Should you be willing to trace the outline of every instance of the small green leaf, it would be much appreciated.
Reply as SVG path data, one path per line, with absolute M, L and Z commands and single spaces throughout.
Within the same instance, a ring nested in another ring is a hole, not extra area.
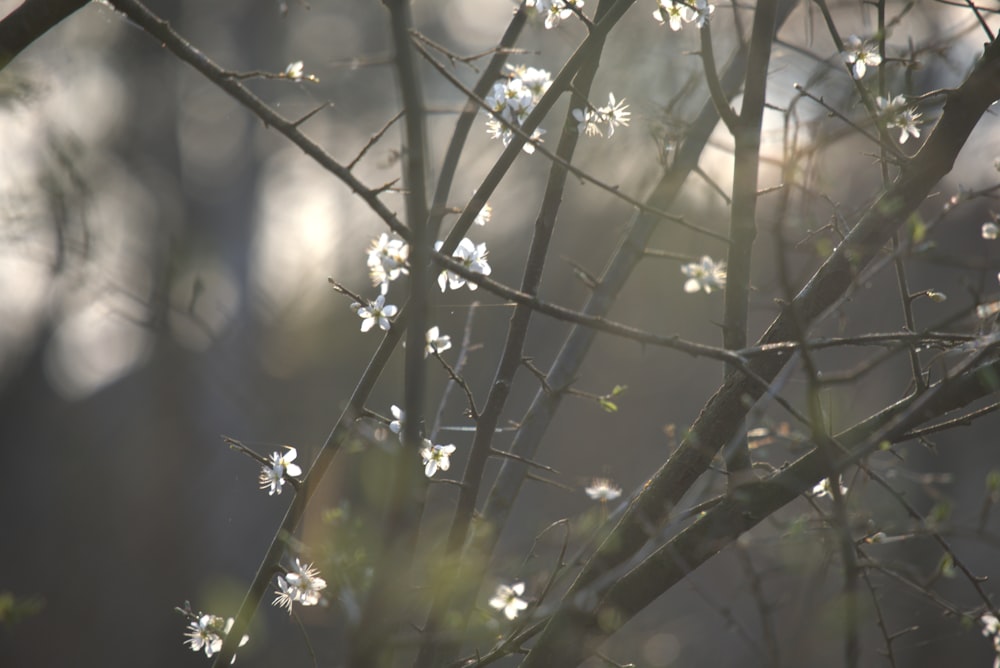
M 618 407 L 616 404 L 605 397 L 600 397 L 599 402 L 601 406 L 606 412 L 613 413 L 618 411 Z

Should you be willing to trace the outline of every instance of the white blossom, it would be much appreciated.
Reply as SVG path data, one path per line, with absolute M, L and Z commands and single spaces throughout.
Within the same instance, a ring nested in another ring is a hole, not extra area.
M 874 67 L 881 64 L 882 58 L 878 51 L 876 44 L 866 41 L 855 35 L 851 35 L 845 42 L 846 50 L 843 54 L 844 60 L 852 69 L 854 76 L 858 79 L 864 78 L 868 67 Z
M 269 489 L 269 496 L 276 494 L 280 495 L 285 481 L 285 476 L 298 477 L 303 472 L 297 464 L 291 463 L 297 458 L 297 452 L 295 448 L 290 446 L 285 446 L 285 453 L 276 451 L 271 454 L 269 465 L 263 466 L 259 477 L 260 489 Z
M 909 137 L 919 138 L 920 132 L 918 121 L 921 116 L 913 107 L 906 104 L 905 98 L 900 94 L 892 98 L 884 98 L 880 96 L 876 98 L 876 106 L 887 128 L 895 128 L 900 130 L 899 144 L 905 143 Z
M 708 256 L 703 256 L 700 261 L 686 264 L 681 267 L 682 272 L 688 279 L 683 286 L 686 293 L 694 293 L 702 290 L 708 294 L 717 289 L 724 289 L 726 281 L 726 272 L 725 263 L 721 261 L 715 262 Z
M 296 62 L 289 63 L 283 73 L 285 77 L 298 81 L 302 79 L 304 66 L 303 61 L 294 61 Z
M 319 82 L 319 78 L 314 75 L 304 73 L 304 64 L 302 60 L 289 63 L 281 75 L 282 77 L 296 81 L 300 81 L 304 79 L 313 82 Z
M 520 598 L 524 593 L 525 589 L 525 584 L 520 582 L 509 586 L 505 584 L 500 584 L 497 588 L 494 597 L 489 601 L 489 605 L 498 610 L 502 610 L 505 616 L 510 620 L 515 619 L 521 611 L 525 610 L 528 606 L 527 602 Z
M 668 22 L 670 27 L 673 31 L 679 31 L 683 26 L 686 7 L 683 3 L 670 0 L 657 0 L 657 8 L 653 13 L 654 18 L 662 25 Z
M 544 16 L 544 25 L 547 30 L 555 28 L 564 20 L 573 15 L 573 11 L 570 7 L 582 8 L 584 4 L 583 0 L 526 0 L 526 6 L 535 10 L 540 16 Z
M 620 496 L 622 490 L 614 484 L 611 480 L 604 478 L 596 478 L 592 480 L 590 485 L 585 488 L 585 493 L 593 500 L 604 502 L 614 500 Z
M 513 138 L 514 133 L 508 125 L 521 126 L 544 94 L 551 84 L 551 74 L 545 70 L 521 65 L 517 66 L 507 65 L 509 72 L 506 77 L 495 82 L 484 100 L 490 110 L 487 125 L 487 130 L 492 139 L 500 139 L 506 147 Z M 530 135 L 533 141 L 539 141 L 545 130 L 537 129 Z M 532 142 L 526 142 L 522 149 L 529 154 L 535 152 Z
M 598 122 L 598 115 L 592 110 L 580 108 L 573 108 L 572 115 L 577 122 L 577 129 L 579 133 L 588 136 L 602 135 Z
M 467 238 L 463 238 L 454 252 L 452 257 L 460 264 L 470 271 L 486 276 L 491 275 L 491 268 L 486 259 L 488 252 L 485 243 L 475 244 Z M 465 278 L 452 272 L 445 270 L 438 276 L 438 283 L 443 293 L 449 288 L 455 290 L 466 284 L 470 290 L 475 290 L 479 287 L 474 283 L 467 282 Z M 435 250 L 439 250 L 444 242 L 438 241 L 435 245 Z
M 425 337 L 426 341 L 425 352 L 425 357 L 433 353 L 440 353 L 450 349 L 452 345 L 450 336 L 446 335 L 441 335 L 437 326 L 434 326 L 427 330 Z
M 362 318 L 361 331 L 366 333 L 377 323 L 382 330 L 388 331 L 390 327 L 389 319 L 395 316 L 398 311 L 397 306 L 385 304 L 385 295 L 379 295 L 376 299 L 367 306 L 359 305 L 356 310 L 358 316 Z
M 383 295 L 387 293 L 390 282 L 396 280 L 400 275 L 408 273 L 407 264 L 409 247 L 402 239 L 390 239 L 388 235 L 384 233 L 373 241 L 368 251 L 367 264 L 373 285 L 380 287 Z
M 429 478 L 433 477 L 438 470 L 447 471 L 450 467 L 450 455 L 456 451 L 456 446 L 451 444 L 447 445 L 433 445 L 429 439 L 424 439 L 422 448 L 420 454 L 423 460 L 425 476 Z
M 492 219 L 492 208 L 489 203 L 486 203 L 475 217 L 473 223 L 480 226 L 484 226 Z
M 695 0 L 693 6 L 689 5 L 685 5 L 684 10 L 684 20 L 687 22 L 695 22 L 698 29 L 702 28 L 709 19 L 710 15 L 715 11 L 715 5 L 707 3 L 707 0 Z
M 392 432 L 398 435 L 401 435 L 403 427 L 403 423 L 405 420 L 405 413 L 402 409 L 395 405 L 391 405 L 390 411 L 394 419 L 390 423 L 389 427 Z
M 627 111 L 629 105 L 625 103 L 624 99 L 617 101 L 612 91 L 609 95 L 609 100 L 607 105 L 597 109 L 597 113 L 600 117 L 602 121 L 608 124 L 608 138 L 613 136 L 615 127 L 620 126 L 626 127 L 629 125 L 631 112 Z
M 994 221 L 988 221 L 982 225 L 981 232 L 982 238 L 988 240 L 996 240 L 1000 234 L 1000 226 Z
M 825 496 L 833 496 L 829 478 L 825 478 L 812 488 L 812 493 L 815 498 L 821 498 Z M 843 485 L 841 478 L 838 476 L 837 480 L 841 496 L 846 495 L 848 491 L 847 487 Z
M 304 565 L 296 558 L 294 568 L 282 576 L 278 576 L 278 589 L 275 593 L 277 595 L 272 604 L 281 607 L 286 607 L 291 615 L 293 602 L 298 602 L 304 606 L 310 606 L 318 604 L 321 599 L 320 593 L 327 585 L 326 581 L 319 576 L 319 572 L 312 564 Z
M 224 619 L 216 615 L 202 614 L 197 616 L 188 624 L 188 629 L 184 634 L 187 639 L 183 642 L 196 652 L 204 650 L 206 656 L 210 658 L 221 650 L 225 638 L 234 624 L 233 618 Z M 245 635 L 241 639 L 239 646 L 243 646 L 249 641 L 249 636 Z

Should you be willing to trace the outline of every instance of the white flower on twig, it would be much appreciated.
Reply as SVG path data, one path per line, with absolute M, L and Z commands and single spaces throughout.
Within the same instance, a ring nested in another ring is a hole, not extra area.
M 882 63 L 882 58 L 878 51 L 877 44 L 863 40 L 856 35 L 851 35 L 845 42 L 845 51 L 843 55 L 845 62 L 850 66 L 855 77 L 860 80 L 865 76 L 868 67 L 876 67 Z
M 228 634 L 234 623 L 233 618 L 224 619 L 216 615 L 202 614 L 191 620 L 185 633 L 186 638 L 185 642 L 195 653 L 204 650 L 206 656 L 210 658 L 221 650 L 224 639 Z M 240 648 L 249 641 L 249 636 L 244 635 L 239 644 Z M 235 661 L 235 654 L 232 660 Z
M 892 98 L 884 98 L 880 96 L 876 98 L 876 106 L 883 121 L 888 129 L 900 129 L 899 143 L 904 145 L 909 137 L 920 138 L 920 129 L 918 124 L 921 114 L 915 108 L 906 104 L 905 98 L 900 94 Z
M 446 335 L 441 335 L 437 326 L 433 326 L 427 331 L 425 337 L 426 341 L 425 352 L 425 357 L 434 353 L 440 353 L 450 349 L 452 345 L 450 336 Z
M 491 268 L 486 259 L 488 252 L 485 243 L 475 244 L 467 238 L 463 238 L 454 252 L 452 257 L 469 271 L 487 276 L 491 274 Z M 438 276 L 438 283 L 443 293 L 449 288 L 455 290 L 466 284 L 470 290 L 475 290 L 479 287 L 474 283 L 467 282 L 465 278 L 452 272 L 445 270 Z M 435 245 L 435 250 L 440 250 L 443 243 L 439 241 Z
M 310 606 L 318 604 L 321 599 L 320 593 L 327 585 L 326 581 L 320 577 L 319 571 L 311 564 L 303 565 L 297 557 L 294 568 L 284 575 L 277 578 L 278 588 L 273 604 L 279 607 L 286 607 L 291 615 L 293 602 L 298 602 L 304 606 Z
M 724 289 L 727 277 L 725 263 L 721 261 L 717 262 L 712 260 L 709 256 L 703 256 L 700 261 L 686 264 L 681 267 L 682 273 L 689 278 L 684 285 L 684 291 L 688 293 L 703 291 L 708 294 L 717 289 Z
M 290 446 L 285 446 L 285 453 L 276 451 L 271 454 L 269 465 L 263 466 L 259 477 L 260 489 L 269 489 L 269 495 L 281 494 L 286 476 L 298 477 L 303 472 L 297 464 L 291 463 L 297 458 L 297 452 L 295 448 Z
M 494 597 L 489 601 L 489 605 L 498 610 L 502 610 L 505 616 L 510 620 L 515 619 L 521 611 L 527 609 L 528 603 L 519 597 L 524 594 L 525 588 L 525 584 L 520 582 L 512 585 L 500 584 L 497 588 Z
M 388 331 L 390 328 L 390 323 L 389 319 L 395 316 L 398 311 L 397 307 L 393 305 L 385 305 L 385 295 L 379 295 L 375 300 L 367 305 L 359 305 L 356 309 L 357 315 L 362 318 L 361 331 L 366 333 L 377 323 L 382 330 Z
M 429 439 L 423 439 L 424 447 L 420 450 L 420 454 L 423 460 L 425 476 L 429 478 L 433 477 L 438 470 L 447 471 L 450 467 L 450 455 L 456 451 L 456 446 L 452 445 L 433 445 Z

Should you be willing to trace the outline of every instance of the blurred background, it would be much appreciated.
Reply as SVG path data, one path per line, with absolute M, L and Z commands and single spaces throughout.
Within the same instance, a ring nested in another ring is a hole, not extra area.
M 0 443 L 9 475 L 0 489 L 0 606 L 16 600 L 0 628 L 1 666 L 205 665 L 182 643 L 185 621 L 174 606 L 233 615 L 290 501 L 258 490 L 258 464 L 226 447 L 221 435 L 237 438 L 263 454 L 293 444 L 304 467 L 315 457 L 380 337 L 362 333 L 348 300 L 329 289 L 328 276 L 371 298 L 365 251 L 384 226 L 350 190 L 108 6 L 93 2 L 38 41 L 0 74 Z M 766 654 L 753 588 L 763 589 L 783 665 L 840 666 L 836 616 L 839 567 L 815 525 L 795 533 L 804 502 L 712 561 L 626 627 L 606 648 L 616 659 L 645 666 L 764 665 Z M 253 79 L 247 85 L 289 119 L 331 102 L 303 127 L 340 162 L 347 164 L 399 109 L 385 9 L 367 1 L 160 1 L 149 6 L 208 56 L 229 70 L 278 72 L 299 59 L 318 82 Z M 721 365 L 601 335 L 576 387 L 600 395 L 624 384 L 617 414 L 570 398 L 550 429 L 539 460 L 558 469 L 564 488 L 528 483 L 504 535 L 495 581 L 508 581 L 541 530 L 561 517 L 585 522 L 601 512 L 581 491 L 594 476 L 609 477 L 629 492 L 660 466 L 722 377 Z M 635 197 L 645 197 L 669 160 L 672 143 L 705 102 L 694 29 L 673 33 L 650 18 L 656 3 L 639 1 L 612 35 L 591 100 L 599 106 L 610 91 L 631 104 L 633 123 L 609 139 L 582 139 L 577 164 Z M 379 490 L 385 429 L 368 422 L 328 475 L 301 534 L 331 582 L 329 607 L 302 613 L 319 665 L 335 665 L 352 607 L 350 564 L 343 552 Z M 875 194 L 880 176 L 871 145 L 845 134 L 817 104 L 798 103 L 802 139 L 822 147 L 807 177 L 827 198 L 803 198 L 785 224 L 799 243 L 789 258 L 797 281 L 806 279 L 836 237 L 822 228 L 835 219 L 850 224 Z M 992 203 L 983 197 L 956 205 L 928 235 L 934 246 L 910 262 L 912 290 L 943 290 L 948 303 L 917 302 L 919 326 L 928 326 L 996 296 L 1000 253 L 979 235 Z M 1000 463 L 994 417 L 938 437 L 935 447 L 901 447 L 907 461 L 879 462 L 924 513 L 945 504 L 956 524 L 974 525 L 984 501 L 984 475 Z M 580 308 L 589 294 L 572 263 L 597 276 L 631 218 L 631 209 L 591 186 L 570 182 L 542 288 L 542 298 Z M 926 3 L 903 13 L 889 40 L 900 55 L 911 37 L 923 66 L 891 69 L 898 92 L 920 93 L 960 83 L 984 41 L 967 10 Z M 637 327 L 717 345 L 722 295 L 686 295 L 678 262 L 652 258 L 642 263 L 610 316 Z M 913 593 L 888 586 L 879 592 L 892 628 L 918 627 L 895 645 L 903 666 L 988 665 L 995 655 L 989 641 Z M 782 31 L 773 59 L 769 103 L 784 109 L 798 81 L 850 113 L 852 85 L 819 18 L 800 6 Z M 492 199 L 492 221 L 469 236 L 488 243 L 494 279 L 517 286 L 549 166 L 543 157 L 522 155 Z M 494 296 L 463 290 L 440 295 L 432 318 L 458 344 L 474 297 L 468 381 L 480 400 L 485 397 L 512 309 Z M 507 0 L 418 0 L 415 23 L 430 38 L 459 54 L 481 53 L 496 44 L 516 6 Z M 719 131 L 673 212 L 725 234 L 729 212 L 711 182 L 729 189 L 731 140 Z M 894 275 L 883 270 L 817 331 L 842 335 L 901 329 Z M 833 424 L 843 428 L 903 394 L 909 377 L 906 359 L 893 358 L 859 381 L 826 397 Z M 954 193 L 996 184 L 1000 139 L 995 116 L 985 117 L 924 217 L 932 221 Z M 261 607 L 240 665 L 311 665 L 299 629 L 283 611 Z M 532 21 L 510 61 L 557 71 L 586 32 L 574 19 L 551 31 Z M 775 226 L 764 197 L 750 337 L 758 335 L 776 313 Z M 463 99 L 443 78 L 425 68 L 433 174 Z M 484 131 L 485 116 L 473 131 L 448 204 L 462 208 L 502 149 Z M 355 174 L 372 188 L 399 177 L 399 135 L 395 126 L 357 165 Z M 977 575 L 1000 576 L 990 521 L 984 533 L 953 532 L 954 543 Z M 721 243 L 663 224 L 652 246 L 684 255 L 724 257 Z M 886 559 L 904 559 L 917 578 L 934 574 L 940 556 L 927 540 L 913 539 L 877 548 Z M 794 429 L 782 431 L 789 416 L 764 406 L 758 425 L 783 434 L 756 454 L 776 466 L 796 456 Z M 569 328 L 536 316 L 525 353 L 546 370 Z M 888 500 L 861 489 L 851 501 L 879 527 L 905 527 L 907 520 Z M 399 352 L 369 403 L 382 416 L 403 400 Z M 841 34 L 870 35 L 874 28 L 860 2 L 837 6 Z M 519 421 L 539 383 L 521 372 L 504 416 Z M 733 43 L 731 11 L 720 6 L 713 20 L 718 60 L 725 61 Z M 864 666 L 885 666 L 875 620 L 864 619 Z M 765 154 L 780 160 L 783 114 L 773 110 L 765 119 Z M 945 579 L 940 590 L 962 607 L 979 605 L 966 581 Z M 824 369 L 848 369 L 870 353 L 851 350 L 823 355 Z M 443 412 L 446 427 L 469 427 L 461 398 L 453 395 Z M 471 435 L 456 429 L 452 474 L 460 475 Z M 432 365 L 430 401 L 433 411 L 447 376 Z M 781 173 L 772 159 L 761 170 L 761 187 L 778 185 Z M 432 511 L 446 512 L 453 490 L 434 487 Z M 542 125 L 556 138 L 565 101 Z M 542 584 L 545 562 L 528 569 L 529 584 Z M 797 402 L 801 381 L 793 374 L 784 391 Z M 454 72 L 471 86 L 477 72 L 459 65 Z M 391 192 L 382 199 L 401 215 L 402 197 Z M 925 133 L 939 108 L 927 106 Z M 19 3 L 0 0 L 0 16 Z

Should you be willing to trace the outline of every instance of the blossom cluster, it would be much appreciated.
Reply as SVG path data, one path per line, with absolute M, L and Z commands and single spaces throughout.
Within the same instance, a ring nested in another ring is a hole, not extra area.
M 273 604 L 279 607 L 286 607 L 291 615 L 293 602 L 297 602 L 304 606 L 310 606 L 318 604 L 321 599 L 320 593 L 327 585 L 326 581 L 320 577 L 319 571 L 310 564 L 303 565 L 297 557 L 294 568 L 277 578 L 278 586 Z
M 562 21 L 567 19 L 572 16 L 574 12 L 573 8 L 580 9 L 584 6 L 584 0 L 526 0 L 525 6 L 532 9 L 540 16 L 544 16 L 544 25 L 547 30 L 557 27 Z
M 195 653 L 204 650 L 206 656 L 210 658 L 221 650 L 225 638 L 234 624 L 234 618 L 225 619 L 215 615 L 199 613 L 192 618 L 185 633 L 186 640 L 184 641 Z M 239 644 L 240 648 L 249 641 L 249 636 L 244 635 Z M 235 661 L 235 654 L 232 660 Z
M 402 275 L 408 273 L 407 264 L 409 249 L 408 245 L 401 239 L 390 239 L 388 234 L 384 233 L 373 241 L 368 251 L 367 263 L 370 277 L 374 286 L 379 287 L 382 295 L 387 294 L 390 283 Z
M 602 136 L 601 124 L 607 124 L 607 135 L 609 139 L 614 135 L 615 126 L 628 126 L 631 114 L 627 110 L 629 105 L 623 100 L 616 100 L 614 93 L 609 93 L 608 104 L 599 108 L 576 108 L 571 111 L 578 124 L 578 131 L 587 136 Z
M 401 239 L 390 239 L 387 234 L 383 234 L 373 241 L 368 251 L 367 265 L 373 285 L 380 288 L 380 294 L 368 303 L 355 302 L 350 306 L 362 320 L 361 331 L 366 333 L 377 324 L 381 330 L 388 331 L 391 326 L 391 319 L 397 315 L 399 307 L 387 303 L 387 296 L 390 284 L 401 276 L 408 273 L 407 263 L 409 252 L 409 246 Z M 453 258 L 469 271 L 486 276 L 490 275 L 491 268 L 487 260 L 488 250 L 485 243 L 477 244 L 464 237 L 452 254 Z M 446 270 L 439 273 L 438 282 L 442 292 L 449 289 L 455 290 L 467 285 L 470 290 L 476 290 L 478 286 L 455 273 Z M 451 347 L 450 337 L 440 335 L 436 326 L 427 331 L 428 346 L 424 353 L 441 352 Z M 473 221 L 482 226 L 490 219 L 493 210 L 486 204 Z M 442 248 L 443 242 L 438 240 L 433 248 L 438 252 Z
M 507 65 L 509 72 L 507 76 L 496 81 L 485 98 L 486 103 L 490 110 L 487 130 L 491 138 L 500 139 L 505 147 L 513 140 L 514 132 L 510 126 L 521 127 L 551 84 L 551 75 L 548 71 L 532 67 Z M 529 154 L 534 152 L 534 145 L 527 141 L 522 149 Z M 536 129 L 531 136 L 531 140 L 538 140 L 545 130 Z
M 657 0 L 657 9 L 653 12 L 653 16 L 660 25 L 668 24 L 673 31 L 679 31 L 685 23 L 695 22 L 699 29 L 703 27 L 715 9 L 715 5 L 709 3 L 705 0 L 696 0 L 692 2 L 686 2 L 682 0 Z

